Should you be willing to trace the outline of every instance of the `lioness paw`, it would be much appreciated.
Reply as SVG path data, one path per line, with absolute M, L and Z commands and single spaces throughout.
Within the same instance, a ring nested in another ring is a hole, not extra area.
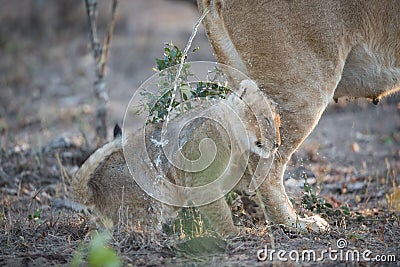
M 322 218 L 318 215 L 308 217 L 304 218 L 298 218 L 298 220 L 296 224 L 297 228 L 311 232 L 321 233 L 330 231 L 330 227 L 326 220 Z

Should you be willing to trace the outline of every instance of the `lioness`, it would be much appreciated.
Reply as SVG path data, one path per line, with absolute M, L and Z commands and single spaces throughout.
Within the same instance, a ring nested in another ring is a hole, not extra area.
M 260 189 L 270 220 L 277 223 L 304 228 L 325 229 L 327 225 L 323 218 L 315 217 L 305 219 L 298 217 L 285 191 L 283 183 L 283 175 L 287 164 L 293 153 L 314 128 L 329 102 L 343 96 L 368 98 L 376 105 L 382 97 L 400 90 L 400 0 L 276 0 L 233 1 L 215 0 L 198 0 L 199 12 L 210 9 L 203 22 L 218 61 L 239 69 L 255 80 L 263 92 L 278 104 L 281 120 L 281 132 L 282 144 L 279 149 L 280 158 L 276 157 L 270 173 Z
M 271 167 L 276 150 L 280 142 L 278 129 L 279 125 L 273 106 L 268 100 L 259 95 L 259 90 L 253 81 L 243 80 L 239 92 L 240 97 L 236 94 L 230 94 L 226 100 L 217 100 L 208 108 L 194 108 L 188 112 L 196 113 L 196 118 L 190 126 L 182 127 L 182 121 L 180 117 L 173 118 L 169 123 L 171 127 L 169 131 L 176 129 L 180 131 L 179 141 L 182 152 L 186 158 L 194 160 L 200 157 L 199 144 L 204 139 L 211 138 L 217 147 L 217 153 L 211 164 L 203 170 L 192 172 L 182 170 L 172 165 L 163 149 L 153 141 L 161 136 L 162 123 L 148 124 L 145 128 L 146 133 L 145 140 L 141 139 L 142 128 L 138 132 L 130 133 L 122 141 L 117 129 L 115 139 L 97 150 L 87 159 L 74 176 L 72 183 L 72 194 L 75 201 L 94 208 L 100 215 L 110 218 L 115 224 L 124 216 L 128 216 L 127 220 L 132 224 L 139 224 L 143 227 L 156 227 L 160 229 L 162 224 L 175 216 L 178 208 L 155 200 L 142 190 L 132 177 L 130 171 L 135 175 L 141 175 L 156 189 L 165 189 L 162 184 L 154 183 L 151 179 L 160 174 L 164 174 L 169 182 L 181 186 L 196 187 L 211 183 L 219 177 L 230 179 L 233 174 L 241 171 L 239 179 L 244 174 L 245 178 L 239 181 L 234 189 L 249 192 L 253 176 L 259 174 L 258 170 Z M 200 191 L 199 195 L 182 195 L 170 190 L 164 198 L 175 200 L 183 197 L 182 203 L 189 205 L 191 200 L 204 198 L 211 194 L 220 194 L 220 198 L 211 203 L 199 207 L 200 212 L 209 219 L 211 223 L 221 235 L 225 236 L 238 232 L 238 228 L 233 223 L 230 210 L 223 196 L 227 193 L 223 178 L 221 183 L 216 183 L 214 189 L 204 192 Z M 236 112 L 243 125 L 243 132 L 238 131 L 239 127 L 232 122 L 227 124 L 227 128 L 222 127 L 218 122 L 232 120 L 232 112 Z M 120 208 L 130 208 L 125 214 Z M 229 155 L 235 150 L 240 155 Z M 261 107 L 253 110 L 249 106 Z M 246 152 L 251 160 L 246 160 Z M 144 141 L 145 149 L 141 145 Z M 260 164 L 257 170 L 256 163 Z M 187 116 L 186 112 L 181 116 Z M 231 148 L 236 145 L 236 149 Z

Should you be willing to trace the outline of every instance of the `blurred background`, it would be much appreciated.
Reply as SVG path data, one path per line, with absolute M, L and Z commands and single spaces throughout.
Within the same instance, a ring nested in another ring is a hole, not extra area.
M 96 77 L 93 56 L 90 47 L 88 22 L 83 0 L 22 0 L 16 1 L 0 0 L 0 140 L 3 148 L 38 148 L 64 136 L 77 143 L 86 141 L 89 147 L 95 147 L 94 136 L 95 100 L 93 85 Z M 164 44 L 172 41 L 183 49 L 199 16 L 196 5 L 190 0 L 120 0 L 117 12 L 117 19 L 106 71 L 106 81 L 110 99 L 107 122 L 110 140 L 112 129 L 116 123 L 122 123 L 125 109 L 136 88 L 154 73 L 155 59 L 162 57 Z M 369 161 L 372 169 L 377 165 L 385 169 L 384 158 L 397 159 L 399 155 L 400 129 L 399 96 L 390 96 L 376 106 L 365 100 L 349 101 L 340 98 L 339 104 L 331 104 L 314 131 L 299 151 L 299 162 L 317 158 L 335 161 L 341 164 L 354 164 L 364 169 Z M 198 51 L 189 55 L 188 60 L 215 60 L 202 25 L 191 47 L 200 47 Z M 98 26 L 100 41 L 104 38 L 111 15 L 111 0 L 98 0 Z M 292 159 L 296 164 L 296 156 Z
M 41 146 L 62 135 L 71 138 L 82 135 L 83 130 L 89 141 L 94 139 L 95 98 L 93 88 L 95 77 L 94 59 L 90 46 L 88 21 L 83 0 L 24 0 L 18 1 L 0 0 L 0 123 L 1 143 L 3 148 L 16 146 L 27 147 Z M 137 0 L 133 1 L 121 0 L 118 5 L 116 24 L 106 71 L 106 82 L 110 98 L 109 105 L 108 122 L 109 134 L 116 123 L 122 123 L 124 112 L 134 91 L 141 83 L 154 74 L 155 58 L 162 58 L 164 44 L 171 41 L 183 49 L 199 16 L 196 5 L 191 1 L 153 0 Z M 201 26 L 192 47 L 200 47 L 199 51 L 189 55 L 189 60 L 215 60 L 203 29 Z M 98 0 L 98 27 L 100 42 L 104 38 L 111 15 L 111 0 Z

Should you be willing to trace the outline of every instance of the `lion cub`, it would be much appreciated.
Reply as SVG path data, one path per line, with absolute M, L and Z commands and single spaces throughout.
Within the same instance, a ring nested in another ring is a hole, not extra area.
M 257 176 L 257 163 L 263 165 L 258 169 L 267 168 L 271 165 L 274 158 L 274 154 L 280 142 L 279 135 L 279 120 L 270 102 L 262 97 L 257 96 L 258 88 L 254 82 L 245 79 L 240 85 L 241 98 L 234 94 L 230 94 L 225 101 L 226 106 L 218 103 L 212 106 L 212 110 L 201 112 L 191 125 L 181 131 L 182 137 L 180 148 L 185 156 L 190 159 L 195 159 L 199 157 L 199 142 L 210 137 L 214 142 L 218 152 L 210 166 L 203 170 L 196 172 L 185 172 L 171 165 L 163 151 L 150 140 L 161 133 L 162 127 L 160 123 L 146 125 L 145 151 L 140 151 L 139 142 L 143 142 L 138 132 L 129 134 L 122 140 L 119 127 L 114 131 L 115 139 L 96 150 L 79 169 L 74 177 L 72 184 L 72 194 L 75 201 L 94 208 L 100 215 L 111 219 L 116 224 L 121 217 L 120 207 L 127 209 L 128 221 L 133 224 L 160 229 L 163 223 L 176 216 L 176 211 L 180 208 L 162 203 L 152 198 L 135 182 L 128 168 L 127 162 L 141 173 L 153 175 L 152 171 L 143 162 L 147 156 L 153 163 L 157 160 L 162 162 L 155 167 L 164 173 L 167 180 L 177 185 L 190 187 L 204 185 L 212 182 L 222 173 L 227 173 L 228 177 L 241 167 L 245 170 L 243 177 L 235 187 L 235 191 L 250 191 L 253 171 L 248 171 L 249 167 L 255 168 L 254 177 Z M 200 206 L 199 210 L 203 216 L 207 217 L 217 232 L 223 236 L 229 235 L 237 232 L 238 228 L 233 224 L 230 209 L 223 196 L 213 202 Z M 231 114 L 223 109 L 227 106 L 237 114 L 241 121 L 231 124 L 229 132 L 213 120 L 230 120 Z M 244 148 L 249 148 L 249 161 L 230 162 L 232 149 L 230 139 L 234 139 L 240 154 L 235 156 L 245 159 L 245 153 Z M 178 115 L 169 122 L 174 127 L 178 127 L 180 118 Z M 239 122 L 243 125 L 248 137 L 244 136 L 237 130 Z M 215 191 L 220 190 L 221 196 L 228 193 L 222 190 L 223 184 L 216 183 Z M 190 202 L 190 196 L 175 196 L 186 198 Z M 203 193 L 199 197 L 206 197 L 207 192 Z M 124 158 L 123 143 L 125 141 L 125 153 Z

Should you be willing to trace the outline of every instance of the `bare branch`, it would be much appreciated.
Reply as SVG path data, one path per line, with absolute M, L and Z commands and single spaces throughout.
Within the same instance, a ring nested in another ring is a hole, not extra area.
M 103 43 L 102 52 L 101 58 L 99 64 L 99 75 L 101 78 L 104 74 L 105 67 L 107 62 L 109 53 L 109 49 L 111 45 L 111 40 L 113 35 L 115 23 L 116 14 L 116 10 L 118 5 L 118 0 L 113 0 L 111 21 L 108 27 L 108 31 Z
M 92 50 L 94 54 L 94 58 L 97 64 L 98 59 L 102 52 L 101 53 L 101 48 L 100 44 L 98 40 L 97 31 L 97 0 L 85 0 L 85 4 L 88 18 L 88 22 L 90 31 L 90 38 Z
M 90 37 L 91 45 L 95 62 L 96 74 L 96 79 L 94 83 L 94 89 L 97 101 L 96 124 L 96 140 L 97 146 L 101 145 L 107 139 L 107 129 L 106 125 L 108 96 L 106 85 L 104 81 L 105 69 L 108 59 L 109 51 L 114 30 L 116 14 L 116 10 L 118 5 L 118 0 L 113 0 L 112 7 L 111 21 L 108 27 L 108 32 L 104 39 L 102 47 L 99 41 L 97 33 L 97 0 L 85 0 L 85 4 L 87 12 L 88 20 L 90 31 Z

